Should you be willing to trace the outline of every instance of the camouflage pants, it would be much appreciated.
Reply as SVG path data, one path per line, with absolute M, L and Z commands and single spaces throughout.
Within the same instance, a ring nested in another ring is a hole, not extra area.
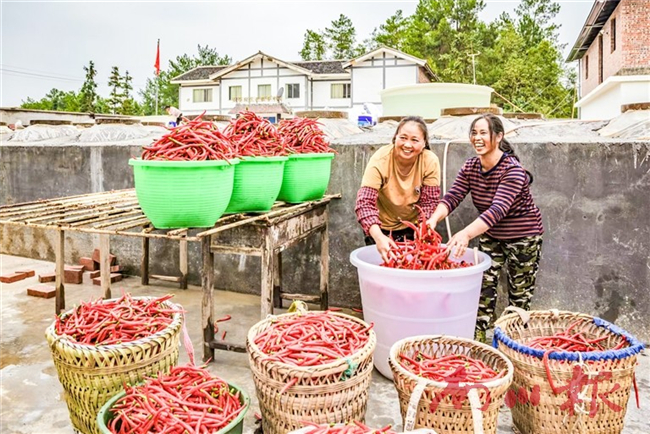
M 541 253 L 542 241 L 542 236 L 527 237 L 511 240 L 498 240 L 484 234 L 479 237 L 480 250 L 488 254 L 492 260 L 492 266 L 484 272 L 476 327 L 477 331 L 485 331 L 492 326 L 497 302 L 497 288 L 501 271 L 505 267 L 508 284 L 509 304 L 529 311 L 531 299 L 533 295 Z

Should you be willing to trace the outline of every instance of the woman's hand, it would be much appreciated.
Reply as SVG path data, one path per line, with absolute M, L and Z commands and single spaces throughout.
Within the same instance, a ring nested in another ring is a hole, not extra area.
M 438 220 L 434 213 L 426 222 L 426 223 L 431 229 L 435 230 L 436 227 L 438 223 Z
M 389 257 L 388 253 L 391 248 L 397 248 L 397 247 L 394 241 L 383 233 L 378 225 L 372 225 L 369 231 L 369 235 L 374 239 L 377 249 L 384 263 L 386 263 L 389 261 Z
M 454 251 L 454 257 L 459 258 L 464 254 L 468 247 L 469 241 L 472 239 L 466 231 L 467 230 L 462 230 L 453 235 L 447 245 L 447 252 Z

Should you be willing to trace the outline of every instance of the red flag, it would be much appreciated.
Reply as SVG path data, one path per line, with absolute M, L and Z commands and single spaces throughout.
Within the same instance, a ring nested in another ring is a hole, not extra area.
M 159 44 L 160 46 L 160 40 L 158 39 L 157 47 L 157 51 L 156 58 L 154 66 L 155 70 L 155 74 L 158 76 L 160 73 L 160 49 Z

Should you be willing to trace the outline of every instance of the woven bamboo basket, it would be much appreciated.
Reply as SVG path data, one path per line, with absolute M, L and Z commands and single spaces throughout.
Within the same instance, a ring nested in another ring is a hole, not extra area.
M 643 349 L 643 344 L 615 325 L 596 317 L 578 313 L 554 310 L 550 311 L 531 311 L 526 323 L 520 314 L 512 313 L 501 317 L 495 324 L 494 345 L 512 361 L 515 369 L 512 391 L 524 390 L 531 391 L 536 385 L 540 390 L 539 404 L 529 402 L 523 403 L 517 400 L 512 409 L 514 428 L 523 434 L 616 434 L 622 431 L 638 353 Z M 579 321 L 576 329 L 586 328 L 586 336 L 591 339 L 607 337 L 601 344 L 608 348 L 614 348 L 623 336 L 630 344 L 624 349 L 598 352 L 552 352 L 548 358 L 548 369 L 556 390 L 561 391 L 556 395 L 552 390 L 543 361 L 544 351 L 528 347 L 525 343 L 534 337 L 549 336 L 564 330 L 575 321 Z M 590 415 L 592 393 L 606 393 L 605 398 L 621 410 L 611 409 L 599 396 L 595 401 L 597 411 Z M 585 375 L 580 377 L 574 371 L 578 366 Z
M 247 338 L 247 349 L 262 417 L 262 426 L 264 434 L 283 434 L 301 428 L 305 420 L 317 423 L 343 423 L 353 420 L 364 421 L 373 366 L 373 355 L 376 344 L 376 335 L 372 329 L 369 333 L 369 339 L 365 346 L 347 358 L 316 366 L 298 367 L 275 361 L 270 361 L 254 342 L 256 336 L 271 326 L 272 322 L 278 318 L 300 314 L 291 313 L 270 317 L 257 323 L 249 330 Z M 336 312 L 330 314 L 367 326 L 365 322 L 352 316 Z M 299 381 L 283 393 L 279 393 L 285 385 L 297 377 Z
M 393 373 L 395 386 L 397 390 L 404 427 L 406 431 L 416 428 L 431 428 L 440 434 L 447 433 L 470 434 L 496 434 L 499 410 L 513 378 L 513 365 L 504 355 L 487 345 L 466 338 L 438 335 L 425 335 L 406 338 L 398 341 L 390 348 L 389 365 Z M 398 357 L 401 353 L 413 358 L 418 352 L 435 357 L 441 357 L 452 354 L 462 354 L 482 361 L 497 372 L 506 371 L 505 376 L 486 382 L 451 385 L 448 383 L 424 379 L 410 372 L 400 365 Z M 431 404 L 434 400 L 438 402 L 435 411 L 431 412 Z M 462 398 L 459 408 L 453 401 Z
M 74 429 L 85 434 L 101 434 L 96 422 L 98 412 L 107 401 L 123 389 L 123 383 L 135 384 L 143 381 L 144 377 L 154 375 L 160 372 L 168 373 L 170 368 L 177 364 L 179 355 L 179 340 L 182 323 L 182 314 L 175 313 L 171 324 L 164 330 L 145 338 L 121 344 L 97 346 L 83 345 L 69 341 L 66 336 L 56 335 L 54 322 L 46 330 L 46 336 L 57 372 L 65 393 L 65 398 Z M 171 309 L 181 309 L 176 305 L 166 300 L 163 305 Z M 64 313 L 63 317 L 72 314 L 71 310 Z

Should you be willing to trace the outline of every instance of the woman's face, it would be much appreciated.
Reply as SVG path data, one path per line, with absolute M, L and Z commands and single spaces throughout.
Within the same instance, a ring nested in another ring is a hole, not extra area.
M 395 148 L 397 152 L 397 156 L 401 161 L 406 162 L 414 161 L 422 151 L 426 145 L 423 133 L 417 123 L 413 122 L 406 122 L 399 130 L 395 138 Z
M 478 156 L 486 156 L 498 150 L 500 140 L 504 137 L 502 133 L 500 133 L 493 138 L 490 131 L 488 121 L 485 119 L 479 119 L 474 125 L 470 133 L 470 142 L 473 146 Z

